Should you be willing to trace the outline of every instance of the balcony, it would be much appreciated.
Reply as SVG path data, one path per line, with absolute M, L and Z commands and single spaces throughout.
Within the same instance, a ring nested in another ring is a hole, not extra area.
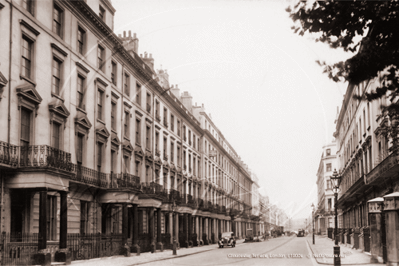
M 7 142 L 0 141 L 0 166 L 5 165 L 9 167 L 16 167 L 18 163 L 18 150 L 19 152 L 18 146 L 6 143 Z
M 204 210 L 205 208 L 205 204 L 203 203 L 205 203 L 203 199 L 198 199 L 198 207 L 200 210 Z
M 159 123 L 161 120 L 161 118 L 158 112 L 155 116 L 156 119 Z
M 142 193 L 143 198 L 155 198 L 163 200 L 163 201 L 167 199 L 167 193 L 164 189 L 163 186 L 154 182 L 143 182 L 141 184 L 143 195 Z
M 138 190 L 141 188 L 140 181 L 140 177 L 132 175 L 127 173 L 119 174 L 112 173 L 110 176 L 109 188 L 133 188 Z
M 72 173 L 71 180 L 72 180 L 80 182 L 90 185 L 92 185 L 107 188 L 108 186 L 107 174 L 85 167 L 81 165 L 75 164 L 70 164 L 72 165 L 71 169 Z
M 147 112 L 150 113 L 151 111 L 151 105 L 147 103 L 146 108 Z
M 163 156 L 163 157 L 165 161 L 168 161 L 168 156 L 165 152 Z
M 160 157 L 160 150 L 156 149 L 155 151 L 155 155 L 158 157 Z
M 19 146 L 19 161 L 18 168 L 39 167 L 55 169 L 71 172 L 73 168 L 71 161 L 71 154 L 47 145 L 32 145 L 28 146 Z
M 174 203 L 173 202 L 177 205 L 181 204 L 182 200 L 181 196 L 179 191 L 172 189 L 169 190 L 168 198 L 170 203 Z
M 166 119 L 164 119 L 163 123 L 165 127 L 168 127 L 168 123 Z

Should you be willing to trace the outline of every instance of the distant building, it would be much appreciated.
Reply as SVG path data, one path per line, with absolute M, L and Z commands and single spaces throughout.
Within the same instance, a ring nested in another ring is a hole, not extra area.
M 327 234 L 327 228 L 334 228 L 334 194 L 332 190 L 332 184 L 330 178 L 332 175 L 334 170 L 338 167 L 336 159 L 336 144 L 335 139 L 333 142 L 327 145 L 323 146 L 322 153 L 317 174 L 317 203 L 315 212 L 314 216 L 315 226 L 315 233 L 324 235 Z

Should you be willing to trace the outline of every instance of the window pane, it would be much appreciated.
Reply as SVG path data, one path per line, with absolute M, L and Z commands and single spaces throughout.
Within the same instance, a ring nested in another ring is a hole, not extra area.
M 77 161 L 78 163 L 82 163 L 83 151 L 83 140 L 84 136 L 80 134 L 78 134 L 77 139 Z
M 60 147 L 60 124 L 53 122 L 53 130 L 52 134 L 53 140 L 53 147 L 59 149 Z
M 28 110 L 24 108 L 21 108 L 21 144 L 29 145 L 30 137 L 30 126 L 31 112 Z
M 53 16 L 53 30 L 57 35 L 61 36 L 61 26 L 62 12 L 58 7 L 54 7 Z
M 53 59 L 53 83 L 52 81 L 53 93 L 54 93 L 58 95 L 60 94 L 60 76 L 61 62 L 55 59 Z
M 21 68 L 22 73 L 21 74 L 26 77 L 31 78 L 31 65 L 32 47 L 32 43 L 28 40 L 25 38 L 23 38 L 22 41 L 22 70 Z

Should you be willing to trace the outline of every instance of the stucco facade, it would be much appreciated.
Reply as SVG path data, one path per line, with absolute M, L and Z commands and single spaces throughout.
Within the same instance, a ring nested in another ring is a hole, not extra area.
M 192 106 L 190 95 L 184 92 L 181 96 L 177 86 L 169 85 L 167 70 L 154 70 L 154 60 L 150 54 L 138 55 L 139 39 L 130 32 L 118 36 L 113 32 L 114 10 L 109 0 L 77 1 L 0 1 L 0 110 L 0 122 L 3 128 L 0 132 L 1 230 L 5 233 L 4 263 L 28 264 L 51 260 L 72 260 L 115 255 L 125 250 L 142 251 L 170 248 L 174 238 L 180 246 L 201 245 L 216 241 L 220 232 L 234 231 L 238 237 L 245 237 L 247 228 L 257 217 L 250 216 L 252 204 L 252 182 L 249 170 L 206 113 L 203 107 Z M 24 246 L 32 247 L 16 257 L 11 255 Z M 88 243 L 84 247 L 77 243 Z

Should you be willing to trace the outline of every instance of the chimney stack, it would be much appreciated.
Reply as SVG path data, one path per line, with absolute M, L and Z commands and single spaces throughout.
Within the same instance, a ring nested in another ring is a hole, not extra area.
M 160 78 L 159 82 L 162 88 L 163 87 L 165 89 L 169 89 L 169 76 L 166 70 L 163 70 L 161 69 L 157 71 L 158 75 L 159 79 Z M 151 53 L 150 56 L 151 57 L 152 57 Z M 162 69 L 162 66 L 161 67 Z
M 130 29 L 128 32 L 128 36 L 126 36 L 126 31 L 123 31 L 123 38 L 119 33 L 119 38 L 122 40 L 124 48 L 132 55 L 134 56 L 134 53 L 138 53 L 138 43 L 139 41 L 136 35 L 136 33 L 133 33 L 133 37 Z
M 190 112 L 191 114 L 192 112 L 192 96 L 188 93 L 190 92 L 185 91 L 185 93 L 184 91 L 181 97 L 181 100 L 183 104 Z
M 179 99 L 180 99 L 180 88 L 179 90 L 177 83 L 175 88 L 174 85 L 172 85 L 171 90 L 174 95 Z
M 154 71 L 154 58 L 153 60 L 152 55 L 151 53 L 149 58 L 148 56 L 148 54 L 146 51 L 144 54 L 144 58 L 142 58 L 145 63 Z

